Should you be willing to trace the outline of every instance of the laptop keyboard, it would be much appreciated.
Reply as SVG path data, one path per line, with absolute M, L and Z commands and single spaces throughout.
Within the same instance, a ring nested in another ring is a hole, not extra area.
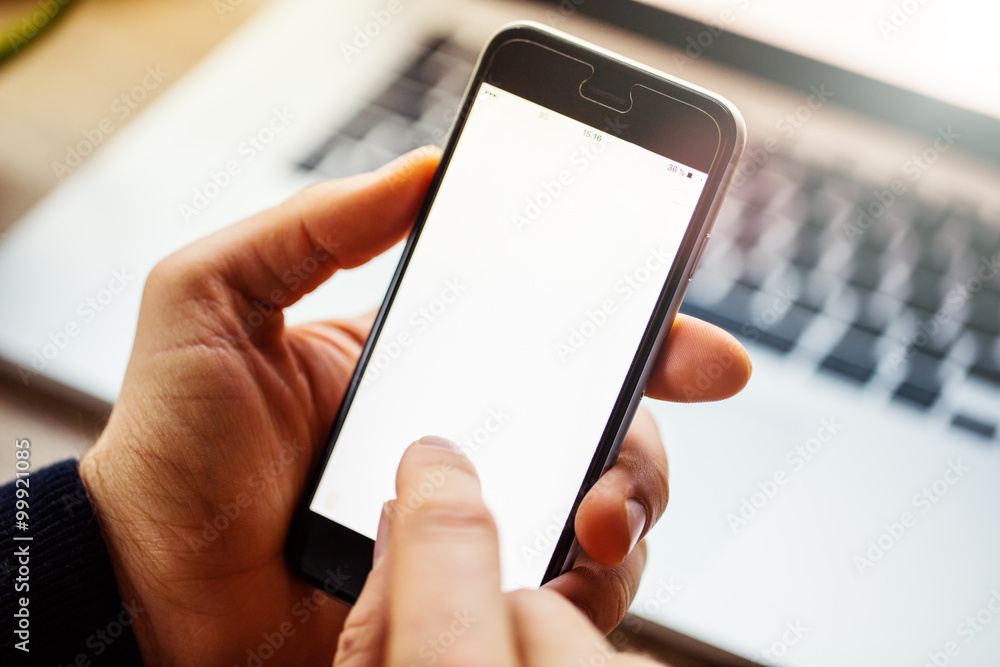
M 893 401 L 918 411 L 938 413 L 956 428 L 993 440 L 997 439 L 997 416 L 976 405 L 962 406 L 959 388 L 970 380 L 987 392 L 1000 391 L 1000 221 L 981 219 L 973 206 L 960 203 L 942 206 L 890 192 L 882 185 L 861 183 L 849 173 L 804 163 L 780 152 L 768 155 L 757 147 L 763 166 L 743 182 L 735 184 L 722 208 L 703 260 L 680 310 L 728 330 L 746 343 L 762 345 L 854 386 L 873 387 Z M 477 56 L 446 38 L 429 43 L 375 99 L 304 157 L 297 167 L 334 178 L 374 169 L 406 151 L 427 144 L 443 145 Z
M 410 150 L 429 144 L 443 146 L 472 72 L 477 54 L 460 47 L 453 42 L 443 38 L 433 41 L 373 100 L 300 162 L 299 167 L 306 170 L 315 170 L 330 178 L 338 178 L 374 169 Z

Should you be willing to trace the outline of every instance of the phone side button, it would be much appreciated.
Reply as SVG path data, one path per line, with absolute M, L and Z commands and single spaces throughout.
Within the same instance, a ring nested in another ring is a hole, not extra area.
M 696 258 L 689 273 L 688 281 L 690 282 L 693 278 L 702 258 L 704 252 L 710 237 L 710 234 L 706 234 L 697 252 Z

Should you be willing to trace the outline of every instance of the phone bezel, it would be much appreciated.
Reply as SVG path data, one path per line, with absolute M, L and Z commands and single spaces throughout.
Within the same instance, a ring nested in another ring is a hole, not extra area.
M 722 98 L 559 32 L 536 24 L 519 23 L 506 26 L 496 33 L 482 53 L 455 120 L 439 166 L 430 183 L 396 269 L 326 441 L 325 447 L 301 496 L 286 545 L 287 560 L 298 574 L 327 593 L 350 604 L 356 600 L 371 565 L 373 541 L 308 509 L 310 505 L 410 259 L 482 83 L 491 84 L 707 173 L 706 184 L 628 371 L 541 584 L 553 578 L 571 566 L 576 554 L 573 520 L 580 502 L 602 473 L 613 464 L 648 379 L 650 365 L 667 334 L 745 141 L 742 121 L 737 111 Z M 605 84 L 628 75 L 628 110 L 619 110 L 627 103 L 621 90 L 611 91 L 605 100 L 619 109 L 580 95 L 584 82 L 572 83 L 587 67 L 595 78 L 598 72 L 613 72 L 602 79 Z M 654 118 L 639 118 L 635 97 L 646 93 L 667 98 L 677 114 L 686 117 L 685 125 L 672 121 L 675 132 L 663 134 L 667 125 Z M 719 137 L 711 151 L 701 149 L 706 133 Z M 579 87 L 575 98 L 566 91 L 569 84 Z M 338 559 L 331 558 L 330 544 L 337 544 Z M 544 49 L 527 55 L 517 49 Z M 592 122 L 604 118 L 607 129 Z M 692 138 L 693 125 L 699 125 L 696 137 Z M 540 68 L 539 58 L 550 61 Z M 649 127 L 661 131 L 655 137 Z

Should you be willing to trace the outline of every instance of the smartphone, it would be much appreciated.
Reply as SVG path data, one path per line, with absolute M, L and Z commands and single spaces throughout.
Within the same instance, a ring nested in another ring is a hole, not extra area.
M 433 433 L 456 441 L 474 462 L 499 531 L 503 588 L 537 587 L 571 567 L 578 549 L 573 530 L 575 512 L 585 493 L 612 464 L 643 393 L 647 378 L 709 237 L 710 228 L 745 143 L 744 123 L 738 111 L 721 97 L 541 25 L 516 22 L 496 32 L 481 55 L 440 162 L 336 418 L 327 445 L 303 497 L 288 539 L 287 558 L 301 576 L 348 604 L 356 600 L 369 570 L 382 504 L 395 496 L 394 477 L 403 450 L 419 437 Z M 420 497 L 398 499 L 402 505 L 419 505 Z

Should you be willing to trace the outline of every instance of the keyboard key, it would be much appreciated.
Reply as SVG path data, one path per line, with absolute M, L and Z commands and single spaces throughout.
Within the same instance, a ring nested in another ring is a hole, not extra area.
M 968 237 L 967 250 L 970 256 L 992 255 L 1000 251 L 1000 225 L 997 220 L 988 221 L 982 218 L 976 218 L 975 223 L 970 230 Z
M 802 221 L 804 225 L 820 229 L 827 229 L 840 214 L 845 206 L 844 202 L 822 191 L 812 193 L 808 198 L 807 211 Z
M 342 144 L 346 140 L 353 143 L 353 139 L 346 138 L 338 133 L 330 136 L 324 142 L 305 158 L 297 164 L 297 168 L 307 171 L 315 170 L 328 154 L 335 148 L 338 143 Z
M 774 325 L 760 329 L 758 341 L 783 353 L 786 353 L 793 349 L 805 328 L 810 324 L 815 315 L 814 311 L 793 304 L 781 319 Z
M 976 335 L 977 352 L 968 372 L 973 376 L 1000 386 L 1000 349 L 997 338 L 980 335 Z
M 996 437 L 997 431 L 997 422 L 978 418 L 962 413 L 957 413 L 953 417 L 951 422 L 952 426 L 974 433 L 988 439 L 992 439 Z
M 966 322 L 966 326 L 993 337 L 1000 337 L 1000 296 L 984 291 L 980 291 L 969 295 L 969 314 Z
M 376 113 L 369 107 L 362 110 L 339 130 L 339 134 L 356 140 L 360 140 L 376 125 L 382 120 L 383 115 Z
M 398 115 L 413 120 L 420 118 L 428 90 L 427 86 L 408 79 L 398 79 L 374 101 L 375 105 Z
M 368 146 L 377 148 L 391 155 L 401 155 L 412 148 L 412 126 L 401 117 L 393 117 L 385 120 L 374 127 L 366 136 L 363 143 Z
M 909 278 L 909 294 L 907 298 L 907 302 L 926 311 L 935 312 L 940 308 L 943 299 L 944 287 L 944 275 L 923 268 L 917 267 L 912 272 Z
M 740 188 L 740 192 L 749 206 L 762 210 L 770 209 L 771 205 L 782 191 L 787 189 L 788 181 L 764 168 L 757 171 L 754 177 Z
M 823 309 L 836 285 L 835 279 L 828 274 L 815 271 L 807 271 L 797 267 L 790 267 L 788 272 L 794 272 L 799 278 L 799 288 L 796 303 L 801 306 L 817 312 Z
M 773 261 L 769 261 L 760 251 L 746 255 L 743 269 L 738 280 L 739 283 L 753 290 L 759 290 L 773 268 Z
M 386 151 L 368 143 L 355 141 L 346 137 L 338 136 L 332 144 L 330 150 L 324 155 L 322 161 L 314 168 L 329 178 L 339 178 L 372 170 L 386 163 L 399 154 Z
M 852 266 L 848 280 L 850 284 L 872 291 L 876 290 L 882 279 L 883 274 L 882 267 L 882 253 L 865 246 L 861 246 L 854 252 Z
M 462 98 L 469 79 L 472 74 L 476 60 L 478 54 L 460 49 L 448 49 L 439 53 L 435 57 L 445 64 L 445 71 L 443 75 L 434 85 L 435 89 L 457 98 Z
M 950 209 L 923 204 L 916 209 L 910 220 L 912 227 L 919 230 L 924 234 L 930 236 L 934 235 L 943 225 L 945 221 L 950 217 L 951 213 Z
M 958 241 L 948 233 L 941 233 L 936 235 L 918 234 L 912 238 L 919 244 L 916 261 L 916 265 L 931 272 L 939 274 L 948 274 L 955 262 L 964 249 L 964 244 Z
M 1000 230 L 990 230 L 986 228 L 985 222 L 975 211 L 973 206 L 966 204 L 956 206 L 953 210 L 952 214 L 944 224 L 943 231 L 958 240 L 962 241 L 964 246 L 975 246 L 973 240 L 981 240 L 986 241 L 990 238 L 997 238 L 994 234 L 1000 232 Z
M 868 331 L 855 327 L 851 327 L 824 360 L 820 364 L 821 369 L 833 372 L 864 384 L 871 378 L 877 365 L 877 361 L 875 352 L 878 336 Z
M 961 333 L 961 328 L 958 322 L 952 317 L 939 317 L 937 313 L 916 308 L 912 308 L 910 313 L 914 318 L 912 327 L 906 339 L 908 343 L 924 354 L 940 359 L 945 357 Z
M 436 131 L 439 135 L 445 133 L 450 127 L 452 121 L 457 115 L 461 100 L 447 96 L 434 94 L 427 97 L 423 113 L 418 121 Z
M 907 402 L 921 409 L 926 409 L 932 406 L 940 396 L 942 384 L 940 377 L 940 361 L 936 358 L 920 353 L 916 353 L 909 359 L 906 379 L 895 389 L 894 398 Z
M 799 231 L 794 242 L 795 247 L 790 258 L 792 263 L 803 268 L 812 268 L 818 264 L 826 245 L 824 240 L 825 232 L 814 227 L 804 226 Z
M 862 231 L 856 242 L 860 246 L 866 247 L 879 252 L 885 252 L 892 243 L 896 235 L 896 222 L 884 216 L 875 220 L 867 229 Z M 853 214 L 855 221 L 860 214 L 860 210 L 856 210 Z
M 766 211 L 748 203 L 742 209 L 733 234 L 734 244 L 747 251 L 757 246 L 766 227 L 768 216 Z
M 806 166 L 798 162 L 789 161 L 786 165 L 789 173 L 799 180 L 799 187 L 800 191 L 810 197 L 822 192 L 828 181 L 828 174 L 825 170 L 811 166 Z
M 446 38 L 438 38 L 429 43 L 425 51 L 405 69 L 402 76 L 421 83 L 427 86 L 434 86 L 447 74 L 453 65 L 449 60 L 441 55 L 440 50 L 447 45 Z
M 714 225 L 712 236 L 719 238 L 735 238 L 741 224 L 741 220 L 743 204 L 732 197 L 728 197 L 723 203 L 720 209 Z M 709 250 L 717 246 L 716 242 L 708 245 Z
M 697 317 L 722 328 L 736 335 L 742 335 L 741 330 L 745 324 L 750 324 L 750 302 L 754 295 L 754 291 L 738 283 L 733 285 L 729 292 L 717 303 L 707 306 L 684 302 L 680 310 L 692 316 Z
M 859 289 L 855 291 L 858 302 L 858 309 L 854 322 L 854 326 L 876 334 L 881 334 L 885 332 L 892 318 L 899 310 L 900 305 L 898 301 L 884 294 Z
M 984 291 L 995 295 L 1000 296 L 1000 249 L 996 253 L 982 257 L 979 261 L 976 266 L 977 275 L 990 275 L 991 277 L 982 282 Z

